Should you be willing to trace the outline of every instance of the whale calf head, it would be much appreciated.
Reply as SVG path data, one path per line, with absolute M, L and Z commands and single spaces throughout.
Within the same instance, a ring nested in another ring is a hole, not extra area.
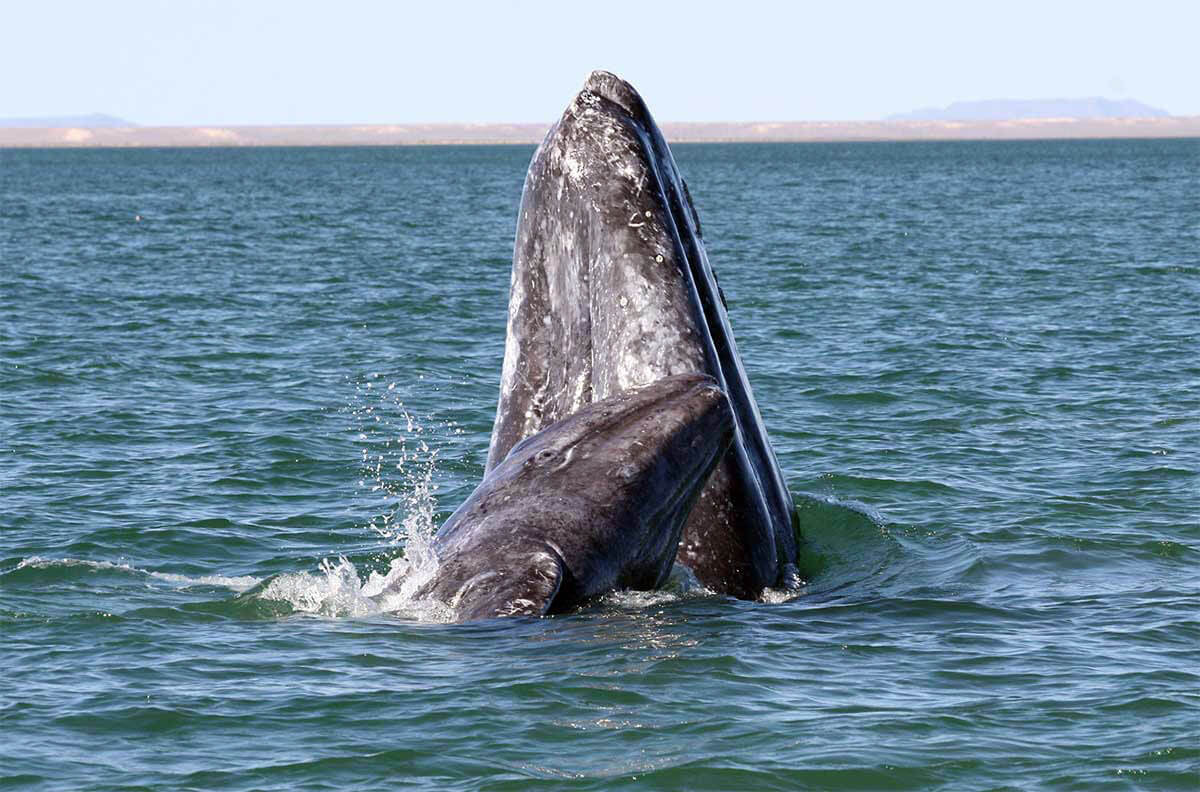
M 617 589 L 650 589 L 662 584 L 670 571 L 685 519 L 714 467 L 729 445 L 732 434 L 732 411 L 723 392 L 709 375 L 691 374 L 668 378 L 591 404 L 514 446 L 440 530 L 434 542 L 440 565 L 437 574 L 416 596 L 436 598 L 450 605 L 460 621 L 511 615 L 538 615 L 569 610 L 589 598 Z

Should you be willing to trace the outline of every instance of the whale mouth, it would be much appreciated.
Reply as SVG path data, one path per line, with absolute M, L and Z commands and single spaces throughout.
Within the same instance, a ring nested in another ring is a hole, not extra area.
M 732 408 L 724 391 L 710 378 L 705 376 L 703 381 L 697 381 L 678 401 L 686 402 L 691 409 L 700 409 L 700 415 L 692 419 L 685 434 L 694 438 L 680 454 L 683 462 L 681 473 L 677 478 L 677 485 L 669 496 L 662 499 L 655 515 L 661 520 L 672 520 L 677 518 L 682 522 L 701 493 L 708 478 L 727 452 L 734 439 L 735 431 Z
M 624 477 L 631 496 L 639 501 L 636 519 L 644 526 L 654 526 L 644 532 L 645 540 L 641 553 L 645 558 L 658 555 L 657 543 L 669 535 L 670 547 L 669 556 L 673 559 L 689 514 L 701 495 L 710 476 L 728 452 L 735 436 L 732 408 L 725 393 L 711 376 L 703 374 L 687 374 L 668 378 L 644 389 L 668 387 L 670 394 L 653 402 L 632 420 L 635 431 L 644 431 L 648 423 L 659 437 L 648 445 L 652 453 L 622 463 L 613 475 Z M 650 577 L 631 577 L 625 581 L 625 588 L 649 590 L 661 586 L 670 573 L 672 562 L 654 570 Z
M 567 420 L 585 406 L 684 371 L 711 374 L 727 398 L 732 411 L 733 439 L 688 516 L 677 559 L 690 565 L 708 588 L 750 600 L 779 579 L 781 564 L 795 559 L 794 507 L 742 363 L 722 292 L 707 257 L 695 206 L 666 141 L 641 96 L 631 85 L 608 71 L 594 71 L 539 146 L 527 171 L 516 231 L 505 351 L 500 393 L 487 463 L 489 473 L 505 462 L 524 440 Z M 664 513 L 677 506 L 671 496 Z

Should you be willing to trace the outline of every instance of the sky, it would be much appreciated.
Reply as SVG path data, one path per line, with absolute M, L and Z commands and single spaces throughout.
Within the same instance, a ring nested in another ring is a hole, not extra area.
M 842 2 L 761 2 L 757 0 L 492 2 L 346 0 L 314 2 L 307 0 L 108 0 L 5 1 L 0 36 L 0 117 L 57 116 L 101 112 L 146 125 L 471 122 L 544 122 L 554 120 L 593 68 L 612 70 L 637 86 L 659 121 L 866 120 L 952 101 L 1099 96 L 1136 99 L 1178 115 L 1200 115 L 1200 4 L 1197 0 L 1121 2 L 1062 0 Z

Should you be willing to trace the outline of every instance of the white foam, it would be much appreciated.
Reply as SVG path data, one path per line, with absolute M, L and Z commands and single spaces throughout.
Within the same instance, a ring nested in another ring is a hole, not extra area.
M 127 571 L 141 571 L 127 564 L 102 561 L 95 561 L 67 558 L 57 559 L 45 558 L 38 556 L 31 556 L 18 563 L 17 569 L 28 568 L 49 568 L 59 566 L 69 567 L 74 566 L 82 566 L 100 569 L 119 569 Z
M 417 534 L 409 538 L 406 557 L 393 559 L 387 573 L 372 572 L 364 583 L 354 564 L 343 557 L 336 561 L 322 560 L 318 574 L 304 572 L 283 574 L 271 580 L 257 596 L 263 599 L 287 602 L 295 611 L 337 618 L 356 618 L 384 614 L 425 622 L 448 622 L 453 620 L 453 612 L 444 604 L 429 600 L 417 600 L 413 594 L 435 574 L 438 565 L 425 534 Z
M 216 575 L 211 575 L 192 577 L 170 573 L 147 572 L 152 577 L 186 587 L 191 586 L 213 586 L 227 588 L 237 592 L 243 592 L 259 584 L 262 579 L 251 576 L 236 576 L 232 577 Z
M 283 574 L 271 580 L 257 596 L 262 599 L 287 602 L 296 611 L 335 617 L 360 617 L 378 613 L 380 609 L 373 601 L 362 594 L 360 581 L 355 566 L 345 558 L 341 558 L 335 563 L 326 559 L 321 562 L 320 573 L 316 575 L 305 572 Z
M 638 591 L 630 590 L 613 592 L 603 597 L 603 602 L 620 608 L 641 609 L 689 598 L 715 596 L 715 592 L 705 587 L 698 579 L 689 567 L 676 561 L 673 565 L 667 580 L 661 589 L 649 591 Z
M 649 591 L 637 591 L 633 590 L 615 591 L 603 597 L 602 603 L 620 608 L 633 609 L 641 609 L 660 605 L 681 599 L 680 595 L 674 592 L 660 589 Z
M 245 591 L 260 583 L 261 579 L 250 576 L 235 576 L 207 575 L 195 577 L 172 573 L 166 573 L 138 568 L 127 563 L 67 558 L 56 559 L 32 556 L 19 562 L 17 569 L 26 568 L 47 568 L 80 566 L 100 570 L 116 570 L 146 576 L 182 587 L 201 586 L 223 587 L 238 592 Z
M 784 589 L 768 588 L 763 591 L 760 597 L 761 602 L 769 604 L 780 604 L 785 603 L 804 595 L 807 593 L 807 586 L 801 586 L 795 589 Z

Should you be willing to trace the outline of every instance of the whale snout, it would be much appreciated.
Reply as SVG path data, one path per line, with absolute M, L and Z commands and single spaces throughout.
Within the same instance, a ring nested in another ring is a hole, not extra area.
M 734 418 L 731 404 L 724 390 L 713 381 L 696 385 L 691 395 L 691 399 L 694 405 L 699 432 L 703 436 L 717 436 L 718 440 L 729 435 L 733 428 Z
M 660 393 L 643 425 L 648 434 L 643 436 L 644 440 L 673 472 L 665 476 L 672 484 L 665 489 L 685 491 L 702 484 L 717 462 L 723 457 L 733 438 L 735 418 L 731 402 L 715 378 L 705 374 L 687 374 L 664 379 L 651 387 Z
M 677 410 L 685 423 L 691 424 L 702 433 L 724 433 L 732 429 L 734 419 L 732 407 L 726 394 L 715 378 L 706 374 L 695 373 L 664 379 L 661 383 L 675 391 L 671 396 L 663 400 L 663 411 Z

